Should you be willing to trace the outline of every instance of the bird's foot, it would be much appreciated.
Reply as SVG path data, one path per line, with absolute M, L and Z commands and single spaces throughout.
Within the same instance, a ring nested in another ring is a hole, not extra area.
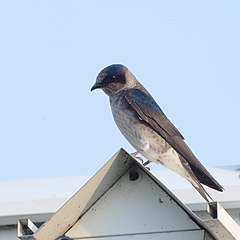
M 137 156 L 139 153 L 139 151 L 133 153 L 131 153 L 131 156 L 137 160 L 138 160 L 143 164 L 144 161 L 143 160 L 141 157 Z
M 131 153 L 131 156 L 135 158 L 135 159 L 140 161 L 143 166 L 145 166 L 147 170 L 151 171 L 150 170 L 150 167 L 146 167 L 147 166 L 150 162 L 148 159 L 145 163 L 143 159 L 144 158 L 142 158 L 138 156 L 137 156 L 140 152 L 141 151 L 136 151 L 138 152 Z
M 143 163 L 143 167 L 144 165 L 146 169 L 150 171 L 150 167 L 146 167 L 150 162 L 148 159 L 147 161 Z
M 147 166 L 150 162 L 148 159 L 147 161 L 143 163 L 143 166 Z

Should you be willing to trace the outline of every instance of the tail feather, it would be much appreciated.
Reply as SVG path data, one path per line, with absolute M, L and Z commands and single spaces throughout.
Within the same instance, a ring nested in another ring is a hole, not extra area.
M 207 171 L 207 170 L 205 171 L 209 174 L 204 174 L 203 172 L 199 172 L 199 170 L 194 168 L 194 166 L 191 166 L 191 168 L 194 174 L 201 183 L 205 185 L 218 191 L 223 192 L 224 188 L 218 183 L 216 179 L 214 179 L 212 175 L 208 172 Z
M 193 186 L 199 193 L 208 203 L 210 202 L 214 202 L 214 201 L 210 195 L 207 192 L 201 184 L 201 183 L 197 177 L 194 173 L 191 167 L 184 158 L 180 158 L 182 163 L 182 165 L 188 173 L 189 177 L 189 179 L 188 179 Z
M 199 181 L 198 183 L 198 187 L 193 184 L 192 184 L 193 186 L 199 193 L 208 203 L 210 202 L 214 202 L 214 200 L 212 198 L 207 192 L 204 188 L 200 183 Z

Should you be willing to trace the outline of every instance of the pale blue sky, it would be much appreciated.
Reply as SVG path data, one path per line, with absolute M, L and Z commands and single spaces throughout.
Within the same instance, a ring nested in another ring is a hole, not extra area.
M 1 169 L 0 180 L 11 179 L 65 176 L 93 174 L 122 146 L 130 152 L 135 151 L 122 136 L 113 122 L 107 97 L 102 91 L 89 92 L 99 71 L 106 66 L 113 63 L 121 63 L 127 66 L 152 94 L 167 115 L 185 137 L 186 141 L 203 164 L 208 167 L 212 166 L 235 165 L 240 163 L 239 149 L 240 121 L 240 1 L 142 1 L 138 0 L 104 1 L 95 0 L 83 1 L 38 1 L 11 0 L 0 2 L 0 27 L 1 31 L 0 46 L 0 149 Z M 153 170 L 159 167 L 152 164 Z

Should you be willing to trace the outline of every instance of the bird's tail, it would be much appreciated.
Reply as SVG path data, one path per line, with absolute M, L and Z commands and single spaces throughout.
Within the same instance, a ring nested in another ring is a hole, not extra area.
M 210 202 L 214 202 L 214 201 L 210 195 L 207 192 L 201 184 L 197 177 L 195 175 L 190 166 L 185 159 L 181 158 L 182 165 L 185 169 L 187 171 L 188 175 L 189 176 L 187 180 L 190 181 L 190 182 L 193 186 L 200 194 L 208 203 Z
M 192 183 L 193 186 L 199 193 L 208 203 L 210 202 L 214 202 L 214 200 L 212 198 L 207 192 L 204 188 L 200 183 L 198 180 L 196 181 L 198 181 L 197 186 Z

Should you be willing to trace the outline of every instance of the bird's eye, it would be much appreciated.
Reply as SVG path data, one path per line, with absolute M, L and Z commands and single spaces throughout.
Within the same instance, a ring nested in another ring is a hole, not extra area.
M 114 75 L 113 74 L 112 79 L 116 79 L 116 76 Z

